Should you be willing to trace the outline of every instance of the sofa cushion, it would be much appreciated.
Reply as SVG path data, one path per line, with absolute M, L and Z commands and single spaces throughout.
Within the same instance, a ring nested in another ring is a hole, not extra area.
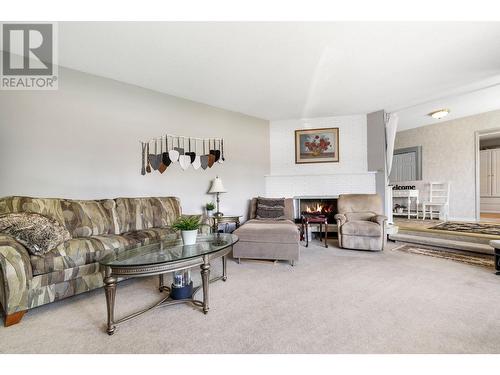
M 101 267 L 99 263 L 94 263 L 96 262 L 72 268 L 69 268 L 35 276 L 32 280 L 31 288 L 38 288 L 43 287 L 49 285 L 56 284 L 75 279 L 100 272 L 104 271 L 104 267 Z
M 119 233 L 146 229 L 154 227 L 153 209 L 150 198 L 116 198 L 116 208 L 119 226 Z
M 234 232 L 241 241 L 251 242 L 280 243 L 298 243 L 299 239 L 299 234 L 297 226 L 291 220 L 282 220 L 278 221 L 274 220 L 254 220 L 256 219 L 248 221 Z
M 93 263 L 98 261 L 104 256 L 112 252 L 121 252 L 138 246 L 142 244 L 146 244 L 165 239 L 175 239 L 179 236 L 172 228 L 151 228 L 146 230 L 128 232 L 121 235 L 104 235 L 81 238 L 75 238 L 60 245 L 44 256 L 31 256 L 31 262 L 34 276 L 51 272 L 60 271 Z
M 61 200 L 61 204 L 65 227 L 69 230 L 73 237 L 87 237 L 105 234 L 115 234 L 117 230 L 117 220 L 115 210 L 115 202 L 112 200 Z
M 54 198 L 36 198 L 17 196 L 11 196 L 9 197 L 0 198 L 0 214 L 24 212 L 30 212 L 39 214 L 57 220 L 60 224 L 64 225 L 64 220 L 61 205 L 62 199 Z
M 175 197 L 154 197 L 150 199 L 153 210 L 153 222 L 155 228 L 166 228 L 171 226 L 181 215 L 181 207 L 180 200 Z
M 364 221 L 361 220 L 357 221 L 348 221 L 343 225 L 341 227 L 342 234 L 348 235 L 361 236 L 376 237 L 380 237 L 382 234 L 381 226 L 375 222 L 369 221 Z
M 129 236 L 111 235 L 96 236 L 81 238 L 75 238 L 61 244 L 44 256 L 31 256 L 30 258 L 33 271 L 33 275 L 38 275 L 72 268 L 95 262 L 111 252 L 118 252 L 135 247 L 142 242 Z
M 42 255 L 50 251 L 63 242 L 69 240 L 71 236 L 67 229 L 56 220 L 36 213 L 24 212 L 0 215 L 0 232 L 10 235 L 26 247 L 30 254 L 35 255 Z
M 162 228 L 171 226 L 176 219 L 181 215 L 181 207 L 179 199 L 175 197 L 148 197 L 144 198 L 116 198 L 116 210 L 118 219 L 119 233 L 124 233 L 132 231 L 142 230 L 152 228 Z
M 143 244 L 153 243 L 151 242 L 158 241 L 168 239 L 176 239 L 180 236 L 177 231 L 171 228 L 151 228 L 143 230 L 127 232 L 122 235 L 129 237 L 138 241 Z

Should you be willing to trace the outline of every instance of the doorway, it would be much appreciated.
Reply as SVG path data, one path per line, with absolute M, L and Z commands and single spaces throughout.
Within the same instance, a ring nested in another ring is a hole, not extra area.
M 494 222 L 500 223 L 500 129 L 483 132 L 477 132 L 476 137 L 476 218 L 479 221 Z

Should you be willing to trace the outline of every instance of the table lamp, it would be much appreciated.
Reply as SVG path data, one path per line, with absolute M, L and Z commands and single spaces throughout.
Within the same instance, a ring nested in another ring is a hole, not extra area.
M 217 212 L 214 213 L 214 216 L 219 217 L 223 216 L 223 212 L 220 212 L 219 205 L 219 194 L 221 193 L 225 193 L 227 192 L 224 187 L 221 180 L 217 175 L 216 177 L 212 182 L 211 188 L 210 189 L 208 193 L 211 194 L 216 194 Z

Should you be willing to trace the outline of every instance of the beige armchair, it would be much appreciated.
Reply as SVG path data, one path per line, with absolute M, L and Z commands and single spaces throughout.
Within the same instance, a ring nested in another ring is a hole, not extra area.
M 380 251 L 384 249 L 386 242 L 385 224 L 387 217 L 383 216 L 382 200 L 380 196 L 376 194 L 345 194 L 339 196 L 337 204 L 338 212 L 335 216 L 338 228 L 338 237 L 340 248 L 365 250 Z

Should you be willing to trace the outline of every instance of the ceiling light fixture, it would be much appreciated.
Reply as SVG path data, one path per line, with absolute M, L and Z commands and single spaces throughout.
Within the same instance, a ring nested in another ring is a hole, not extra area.
M 440 109 L 427 114 L 430 116 L 435 119 L 440 119 L 446 117 L 450 112 L 450 110 L 448 109 Z

